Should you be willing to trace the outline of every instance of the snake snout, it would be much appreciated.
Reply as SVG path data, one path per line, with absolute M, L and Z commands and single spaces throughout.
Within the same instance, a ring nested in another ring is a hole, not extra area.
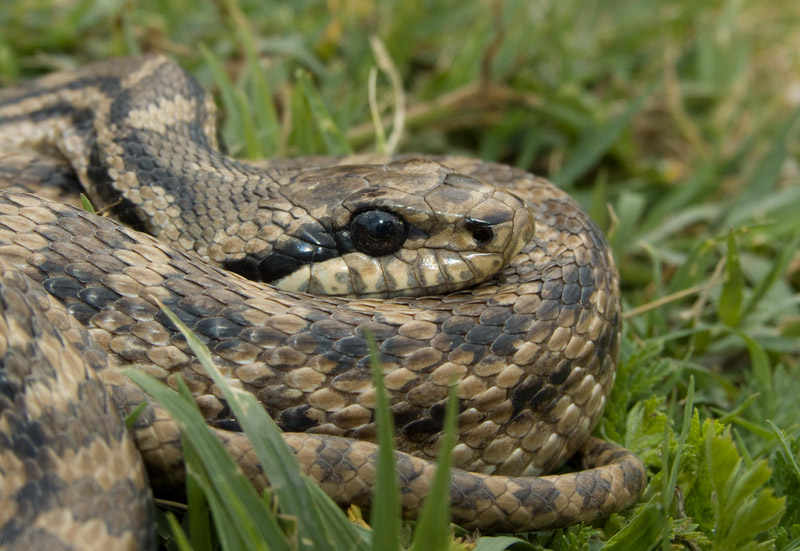
M 442 269 L 447 273 L 448 280 L 455 286 L 464 287 L 480 283 L 490 278 L 513 260 L 533 238 L 535 226 L 533 214 L 523 201 L 511 193 L 501 189 L 494 189 L 489 196 L 471 208 L 460 223 L 446 248 L 457 255 L 458 261 L 445 262 Z
M 345 179 L 318 172 L 283 189 L 295 204 L 302 204 L 313 216 L 298 219 L 284 230 L 297 239 L 275 244 L 270 255 L 261 261 L 275 277 L 265 279 L 283 290 L 322 295 L 387 297 L 433 295 L 451 292 L 485 281 L 507 265 L 533 237 L 533 216 L 523 201 L 511 193 L 432 161 L 413 159 L 380 166 L 348 166 Z
M 503 264 L 510 262 L 534 236 L 535 223 L 532 212 L 527 207 L 523 201 L 511 193 L 501 189 L 496 189 L 491 196 L 471 209 L 463 225 L 464 229 L 470 236 L 475 245 L 476 251 L 489 252 L 503 254 Z

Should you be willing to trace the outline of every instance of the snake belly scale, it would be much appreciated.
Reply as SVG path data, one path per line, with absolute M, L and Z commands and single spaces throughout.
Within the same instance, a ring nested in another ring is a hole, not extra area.
M 0 445 L 0 547 L 20 549 L 149 549 L 154 538 L 149 485 L 177 487 L 183 482 L 180 437 L 173 421 L 120 374 L 120 368 L 134 366 L 172 385 L 179 376 L 187 382 L 207 420 L 259 488 L 267 482 L 227 406 L 157 304 L 166 304 L 208 344 L 216 362 L 235 384 L 255 394 L 284 431 L 303 468 L 337 503 L 369 506 L 375 449 L 374 398 L 367 358 L 366 333 L 376 337 L 394 413 L 404 514 L 412 517 L 426 495 L 440 436 L 448 383 L 456 377 L 460 402 L 451 495 L 455 523 L 485 531 L 526 531 L 594 520 L 633 504 L 643 490 L 647 475 L 640 460 L 627 450 L 591 437 L 613 383 L 619 348 L 620 312 L 617 272 L 601 232 L 573 200 L 542 179 L 509 167 L 463 158 L 353 156 L 244 163 L 225 156 L 216 148 L 214 104 L 188 74 L 166 58 L 152 56 L 115 60 L 45 77 L 0 93 Z M 97 216 L 68 204 L 80 187 L 119 221 Z M 130 432 L 118 420 L 144 401 L 148 404 Z M 575 455 L 578 472 L 544 476 Z

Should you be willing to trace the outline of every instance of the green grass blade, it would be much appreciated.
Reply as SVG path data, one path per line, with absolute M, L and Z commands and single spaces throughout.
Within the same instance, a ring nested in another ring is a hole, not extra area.
M 800 478 L 800 465 L 791 449 L 791 445 L 784 431 L 774 423 L 771 421 L 767 420 L 767 423 L 778 438 L 781 444 L 781 447 L 785 457 L 792 467 L 799 480 Z
M 174 537 L 178 551 L 198 551 L 193 548 L 188 539 L 180 524 L 172 513 L 168 512 L 166 516 L 171 532 Z
M 634 517 L 629 523 L 610 539 L 603 547 L 603 551 L 644 551 L 652 549 L 660 542 L 663 534 L 663 527 L 666 521 L 664 512 L 659 506 L 658 502 L 659 496 L 654 495 L 649 501 Z
M 741 318 L 742 306 L 744 291 L 744 278 L 741 270 L 739 249 L 734 232 L 730 230 L 728 236 L 728 243 L 726 267 L 726 279 L 719 300 L 718 309 L 720 318 L 722 322 L 731 327 L 736 327 L 739 323 Z
M 800 246 L 800 227 L 793 232 L 785 246 L 781 247 L 768 272 L 759 282 L 749 297 L 743 309 L 743 315 L 746 315 L 753 311 L 764 296 L 786 272 L 789 265 L 796 252 Z
M 411 551 L 444 551 L 448 549 L 450 514 L 450 502 L 449 489 L 450 471 L 452 467 L 452 453 L 455 442 L 456 418 L 458 411 L 457 385 L 452 383 L 449 387 L 448 398 L 445 410 L 443 433 L 440 446 L 436 472 L 427 497 L 418 516 L 418 522 L 414 535 Z
M 96 211 L 88 197 L 82 193 L 80 195 L 81 205 L 84 210 L 92 214 L 96 214 Z
M 259 157 L 280 155 L 280 138 L 281 134 L 280 127 L 273 103 L 271 90 L 264 71 L 259 62 L 258 56 L 248 48 L 247 64 L 251 85 L 249 106 L 255 113 L 257 142 L 259 149 Z
M 343 516 L 340 508 L 334 504 L 334 507 L 320 507 L 319 510 L 324 523 L 328 528 L 335 542 L 339 542 L 335 549 L 338 551 L 368 551 L 373 534 L 372 530 L 352 523 Z M 324 501 L 330 503 L 330 499 L 319 486 L 309 481 L 307 486 L 309 491 L 314 497 L 316 502 Z M 353 530 L 360 536 L 359 540 L 352 543 L 348 543 L 352 538 Z
M 315 123 L 321 134 L 329 154 L 338 155 L 348 154 L 352 153 L 352 149 L 344 134 L 339 129 L 329 112 L 318 92 L 311 81 L 310 77 L 306 71 L 298 70 L 295 75 L 298 85 L 304 94 Z
M 596 163 L 617 141 L 622 133 L 630 124 L 634 116 L 639 112 L 656 88 L 655 82 L 633 100 L 624 111 L 599 128 L 587 133 L 582 137 L 571 156 L 570 160 L 556 176 L 552 179 L 556 185 L 564 189 L 568 189 Z
M 731 208 L 727 209 L 727 214 L 723 222 L 723 227 L 735 225 L 751 217 L 760 206 L 761 201 L 770 196 L 779 180 L 782 168 L 786 159 L 788 143 L 792 132 L 800 116 L 800 108 L 798 108 L 782 123 L 771 139 L 772 146 L 753 171 L 752 176 L 746 184 L 741 193 L 736 196 L 735 203 Z
M 208 504 L 203 487 L 198 479 L 205 475 L 201 462 L 193 447 L 184 440 L 183 444 L 184 458 L 186 473 L 186 488 L 187 514 L 189 525 L 189 536 L 192 548 L 196 551 L 212 551 L 212 540 L 207 508 Z
M 262 153 L 261 145 L 258 140 L 255 126 L 253 120 L 249 115 L 248 101 L 243 91 L 232 82 L 225 71 L 221 62 L 211 51 L 201 45 L 200 52 L 207 66 L 210 70 L 215 83 L 219 88 L 222 106 L 227 118 L 224 133 L 228 147 L 235 153 L 242 153 L 249 158 L 259 158 Z
M 197 515 L 197 520 L 190 519 L 190 539 L 192 536 L 193 522 L 203 522 L 214 525 L 215 529 L 214 533 L 219 541 L 219 547 L 225 551 L 239 549 L 245 546 L 238 528 L 232 528 L 237 521 L 236 517 L 233 517 L 209 479 L 200 457 L 186 439 L 183 439 L 184 455 L 187 466 L 187 475 L 192 477 L 192 485 L 196 486 L 203 495 L 207 508 L 202 508 L 203 518 Z M 214 549 L 210 540 L 205 543 L 204 549 Z M 198 536 L 191 539 L 198 544 L 203 544 Z
M 265 123 L 263 116 L 254 118 L 251 114 L 252 103 L 256 104 L 258 113 L 264 111 L 262 104 L 271 104 L 271 97 L 256 96 L 258 101 L 253 102 L 252 98 L 248 97 L 242 89 L 231 81 L 218 58 L 208 49 L 201 46 L 200 51 L 220 91 L 223 110 L 227 118 L 225 126 L 225 140 L 229 148 L 235 153 L 240 153 L 251 159 L 258 159 L 275 152 L 276 144 L 265 144 L 260 135 L 267 135 L 278 134 L 277 129 L 270 126 L 269 119 Z M 257 71 L 259 78 L 263 78 L 258 67 L 254 69 L 249 66 L 250 71 Z
M 125 417 L 124 421 L 125 425 L 128 430 L 132 430 L 140 416 L 147 406 L 147 402 L 143 402 L 137 406 Z
M 334 541 L 326 524 L 322 522 L 319 507 L 339 508 L 330 500 L 320 501 L 308 488 L 312 483 L 301 473 L 294 455 L 284 441 L 280 430 L 252 393 L 234 390 L 215 366 L 207 348 L 168 308 L 163 309 L 173 324 L 180 329 L 190 347 L 215 383 L 219 387 L 243 430 L 248 435 L 256 453 L 263 465 L 269 465 L 269 476 L 271 487 L 283 512 L 298 519 L 303 537 L 300 541 L 303 546 L 307 540 L 313 548 L 354 549 L 364 546 L 363 535 L 340 513 Z
M 744 332 L 740 331 L 735 332 L 745 343 L 750 357 L 751 371 L 755 380 L 765 389 L 770 389 L 772 386 L 772 372 L 770 360 L 764 348 L 753 338 Z
M 269 541 L 269 548 L 278 551 L 289 551 L 290 545 L 277 523 L 255 491 L 228 454 L 223 445 L 209 429 L 193 400 L 191 403 L 177 393 L 145 374 L 133 369 L 126 369 L 125 374 L 164 407 L 181 429 L 187 440 L 202 459 L 204 468 L 213 484 L 213 491 L 207 491 L 207 498 L 212 509 L 225 509 L 228 517 L 238 519 L 229 528 L 234 528 L 248 549 L 265 549 Z M 215 508 L 217 493 L 226 498 Z M 242 511 L 248 511 L 247 517 L 240 517 Z M 256 515 L 260 518 L 257 524 L 252 520 Z
M 669 511 L 674 497 L 683 453 L 689 433 L 694 409 L 694 376 L 689 378 L 689 385 L 686 395 L 681 430 L 677 437 L 677 447 L 672 457 L 672 463 L 669 465 L 669 440 L 668 436 L 669 426 L 665 424 L 665 436 L 663 446 L 663 472 L 668 474 L 668 478 L 664 478 L 664 486 L 662 490 L 662 511 Z
M 242 45 L 245 53 L 247 70 L 250 83 L 250 109 L 242 113 L 254 112 L 255 126 L 257 139 L 253 146 L 258 148 L 258 157 L 278 154 L 280 139 L 280 127 L 272 96 L 271 87 L 261 66 L 258 46 L 250 23 L 240 7 L 238 0 L 225 0 L 223 3 L 227 10 L 234 26 L 237 30 L 236 36 Z
M 371 333 L 367 335 L 374 386 L 376 390 L 376 414 L 379 450 L 377 466 L 376 484 L 373 493 L 373 505 L 370 524 L 373 530 L 372 551 L 397 551 L 400 547 L 400 501 L 393 446 L 394 424 L 389 407 L 389 402 L 384 382 L 379 354 L 374 338 Z
M 496 537 L 480 537 L 475 545 L 474 551 L 503 551 L 507 550 L 518 551 L 539 551 L 540 548 L 530 543 L 515 537 L 507 536 L 500 536 Z

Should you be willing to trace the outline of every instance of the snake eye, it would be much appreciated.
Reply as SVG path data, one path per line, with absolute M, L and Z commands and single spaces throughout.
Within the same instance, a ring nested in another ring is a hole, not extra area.
M 390 212 L 379 210 L 371 210 L 359 213 L 351 220 L 350 229 L 353 243 L 358 250 L 371 256 L 383 256 L 396 252 L 403 244 L 407 236 L 408 230 L 406 224 L 402 218 Z
M 478 220 L 470 219 L 465 223 L 465 228 L 472 233 L 473 238 L 479 246 L 489 243 L 494 237 L 493 231 L 490 224 L 486 222 Z

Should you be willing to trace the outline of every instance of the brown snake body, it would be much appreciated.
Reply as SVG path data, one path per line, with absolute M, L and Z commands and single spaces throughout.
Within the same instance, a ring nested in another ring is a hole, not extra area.
M 404 512 L 413 515 L 426 493 L 437 449 L 448 382 L 456 376 L 460 408 L 451 495 L 454 522 L 486 531 L 524 531 L 594 520 L 631 505 L 641 493 L 647 476 L 641 461 L 625 449 L 590 437 L 613 384 L 619 348 L 620 309 L 617 276 L 609 248 L 597 227 L 572 200 L 542 179 L 508 167 L 459 158 L 390 160 L 374 157 L 302 160 L 248 166 L 216 151 L 213 107 L 198 85 L 172 62 L 156 57 L 117 60 L 43 78 L 0 95 L 0 196 L 0 547 L 31 548 L 54 542 L 65 548 L 148 548 L 151 520 L 142 457 L 152 485 L 181 483 L 180 439 L 174 424 L 158 406 L 150 403 L 129 436 L 112 421 L 146 399 L 118 370 L 133 365 L 169 383 L 183 376 L 206 417 L 257 486 L 266 482 L 226 405 L 156 303 L 170 307 L 209 345 L 217 363 L 238 385 L 254 393 L 281 427 L 304 469 L 338 502 L 369 506 L 374 447 L 374 396 L 366 355 L 366 332 L 376 335 L 393 406 Z M 158 241 L 116 222 L 23 191 L 58 197 L 75 180 L 123 221 L 159 237 Z M 543 477 L 579 451 L 581 472 Z M 254 282 L 223 272 L 214 263 L 270 283 Z M 102 419 L 100 431 L 85 431 L 92 419 Z

